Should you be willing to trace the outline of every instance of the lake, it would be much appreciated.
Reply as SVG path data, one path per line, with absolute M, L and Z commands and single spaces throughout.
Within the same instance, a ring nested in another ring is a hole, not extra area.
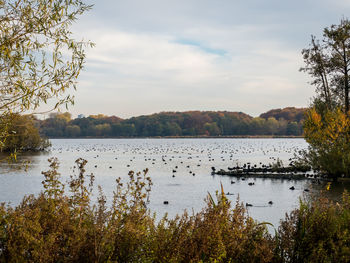
M 31 161 L 27 171 L 14 169 L 3 162 L 0 168 L 0 202 L 8 202 L 12 205 L 17 205 L 22 199 L 25 194 L 38 194 L 42 189 L 41 183 L 43 179 L 42 171 L 48 170 L 48 164 L 47 159 L 54 156 L 60 160 L 60 171 L 64 182 L 71 176 L 75 160 L 81 157 L 89 161 L 86 167 L 87 173 L 95 174 L 95 185 L 101 185 L 108 199 L 111 200 L 117 176 L 127 181 L 129 170 L 140 171 L 148 167 L 153 184 L 149 206 L 152 212 L 156 212 L 158 218 L 167 212 L 171 218 L 186 209 L 190 213 L 200 211 L 205 205 L 205 199 L 209 192 L 214 196 L 222 183 L 224 191 L 233 194 L 226 196 L 234 203 L 239 196 L 240 202 L 253 204 L 248 209 L 249 214 L 255 219 L 261 222 L 266 221 L 278 226 L 280 219 L 284 218 L 285 214 L 298 206 L 300 197 L 319 191 L 324 186 L 316 186 L 305 180 L 300 181 L 273 179 L 248 179 L 244 181 L 226 176 L 211 175 L 211 167 L 218 169 L 224 169 L 249 162 L 253 165 L 259 166 L 275 162 L 278 158 L 287 166 L 292 158 L 299 151 L 308 147 L 304 139 L 264 139 L 258 138 L 250 139 L 227 138 L 223 139 L 211 138 L 189 139 L 53 139 L 51 150 L 46 153 L 24 155 L 20 157 L 21 161 L 26 160 Z M 339 184 L 333 187 L 336 197 L 349 185 Z M 288 189 L 292 186 L 296 187 L 294 191 Z M 308 193 L 304 192 L 305 188 L 311 189 Z M 169 205 L 164 205 L 163 201 L 168 201 Z M 247 184 L 254 181 L 252 186 Z M 273 204 L 269 205 L 270 200 Z

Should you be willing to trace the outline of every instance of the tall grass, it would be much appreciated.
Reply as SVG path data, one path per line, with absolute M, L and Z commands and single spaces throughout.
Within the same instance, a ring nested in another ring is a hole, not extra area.
M 318 197 L 308 202 L 300 202 L 299 209 L 292 211 L 281 223 L 276 237 L 278 240 L 278 245 L 276 248 L 277 253 L 276 257 L 282 262 L 350 262 L 350 197 L 347 191 L 344 191 L 341 203 L 335 203 L 323 197 Z
M 76 162 L 76 171 L 65 186 L 61 181 L 58 172 L 58 159 L 50 159 L 50 171 L 43 172 L 43 191 L 37 196 L 26 196 L 18 207 L 11 207 L 4 204 L 0 205 L 0 262 L 7 262 L 336 262 L 346 262 L 350 257 L 349 243 L 350 239 L 350 197 L 346 192 L 342 204 L 335 204 L 325 199 L 309 202 L 301 202 L 299 209 L 292 212 L 282 222 L 274 237 L 269 234 L 264 223 L 260 224 L 247 215 L 245 207 L 238 201 L 232 205 L 222 191 L 216 193 L 216 201 L 209 195 L 206 201 L 206 205 L 200 213 L 190 215 L 186 212 L 172 219 L 165 216 L 157 222 L 147 206 L 152 183 L 146 169 L 141 173 L 129 172 L 129 181 L 123 182 L 118 177 L 111 206 L 107 206 L 106 198 L 100 188 L 97 202 L 91 202 L 94 179 L 93 175 L 86 175 L 85 169 L 86 161 L 80 158 Z

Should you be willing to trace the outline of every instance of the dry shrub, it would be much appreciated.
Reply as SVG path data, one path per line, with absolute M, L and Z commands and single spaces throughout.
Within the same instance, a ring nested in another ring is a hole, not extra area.
M 97 202 L 91 201 L 94 179 L 93 175 L 85 175 L 86 160 L 80 159 L 76 161 L 76 173 L 70 177 L 68 184 L 69 191 L 65 190 L 66 185 L 61 184 L 57 159 L 50 159 L 50 171 L 44 172 L 44 191 L 36 197 L 32 195 L 28 196 L 15 208 L 0 204 L 0 262 L 7 262 L 222 262 L 347 262 L 350 257 L 350 196 L 345 192 L 342 204 L 335 204 L 325 199 L 315 200 L 309 203 L 301 202 L 300 208 L 287 215 L 273 238 L 269 233 L 265 224 L 259 224 L 247 215 L 245 207 L 237 200 L 233 209 L 223 190 L 216 194 L 216 202 L 209 194 L 206 203 L 206 207 L 199 213 L 190 215 L 186 212 L 172 219 L 165 216 L 157 222 L 147 207 L 148 200 L 152 183 L 145 170 L 141 173 L 129 172 L 129 181 L 124 186 L 119 177 L 116 181 L 116 187 L 111 207 L 106 206 L 106 198 L 100 188 Z
M 278 231 L 278 245 L 276 248 L 276 261 L 281 262 L 349 262 L 350 256 L 350 198 L 346 190 L 343 194 L 343 199 L 341 203 L 335 203 L 322 196 L 308 202 L 301 201 L 299 209 L 295 210 L 282 221 Z

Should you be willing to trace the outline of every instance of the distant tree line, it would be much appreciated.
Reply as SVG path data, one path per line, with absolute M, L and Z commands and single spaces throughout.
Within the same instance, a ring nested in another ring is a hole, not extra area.
M 229 112 L 223 111 L 217 112 L 207 111 L 169 112 L 164 112 L 145 116 L 133 117 L 129 119 L 122 119 L 115 116 L 95 115 L 91 115 L 87 117 L 72 119 L 70 113 L 54 113 L 48 118 L 39 122 L 40 130 L 41 134 L 48 137 L 65 137 L 69 138 L 80 137 L 144 137 L 167 136 L 228 136 L 261 135 L 300 136 L 303 132 L 303 115 L 306 109 L 301 109 L 290 107 L 288 108 L 273 110 L 260 115 L 260 117 L 253 117 L 241 112 Z

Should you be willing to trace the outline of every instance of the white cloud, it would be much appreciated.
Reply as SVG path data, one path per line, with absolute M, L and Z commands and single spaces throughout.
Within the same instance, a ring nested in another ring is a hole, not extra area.
M 173 42 L 173 38 L 166 36 L 139 34 L 134 34 L 118 31 L 109 31 L 96 34 L 93 32 L 90 34 L 95 35 L 96 48 L 88 54 L 89 60 L 93 61 L 92 66 L 107 68 L 111 67 L 125 76 L 153 78 L 164 78 L 164 74 L 168 77 L 174 78 L 184 76 L 184 73 L 192 71 L 192 79 L 201 78 L 208 75 L 213 69 L 213 61 L 218 57 L 212 54 L 208 54 L 192 46 L 188 46 Z
M 300 50 L 309 44 L 311 33 L 321 37 L 322 28 L 338 22 L 343 15 L 350 12 L 349 1 L 339 0 L 304 1 L 256 0 L 247 1 L 175 0 L 164 1 L 160 0 L 96 1 L 88 0 L 95 3 L 93 10 L 79 20 L 74 29 L 78 38 L 90 39 L 98 45 L 87 53 L 86 70 L 82 73 L 76 94 L 76 105 L 71 109 L 74 114 L 82 113 L 86 115 L 100 113 L 117 115 L 125 117 L 170 110 L 221 110 L 242 111 L 254 115 L 273 108 L 289 106 L 306 106 L 314 92 L 307 82 L 309 77 L 297 70 L 303 65 Z
M 118 28 L 106 27 L 99 29 L 81 30 L 84 37 L 96 43 L 96 47 L 88 52 L 86 70 L 82 75 L 76 98 L 76 106 L 72 109 L 76 114 L 81 113 L 87 114 L 98 113 L 113 114 L 126 117 L 162 111 L 195 109 L 202 110 L 223 110 L 244 111 L 256 115 L 267 109 L 280 106 L 305 105 L 312 93 L 312 89 L 305 89 L 306 77 L 297 71 L 302 64 L 300 52 L 287 42 L 275 37 L 267 37 L 277 30 L 281 30 L 280 25 L 257 25 L 252 23 L 245 25 L 208 26 L 196 25 L 186 28 L 180 33 L 169 32 L 127 31 Z M 285 92 L 292 94 L 295 98 L 280 99 Z M 178 39 L 192 40 L 199 45 L 186 44 Z M 251 98 L 254 94 L 259 95 L 260 99 L 251 104 Z M 220 50 L 222 54 L 216 54 L 210 50 Z M 278 102 L 283 101 L 285 105 Z

